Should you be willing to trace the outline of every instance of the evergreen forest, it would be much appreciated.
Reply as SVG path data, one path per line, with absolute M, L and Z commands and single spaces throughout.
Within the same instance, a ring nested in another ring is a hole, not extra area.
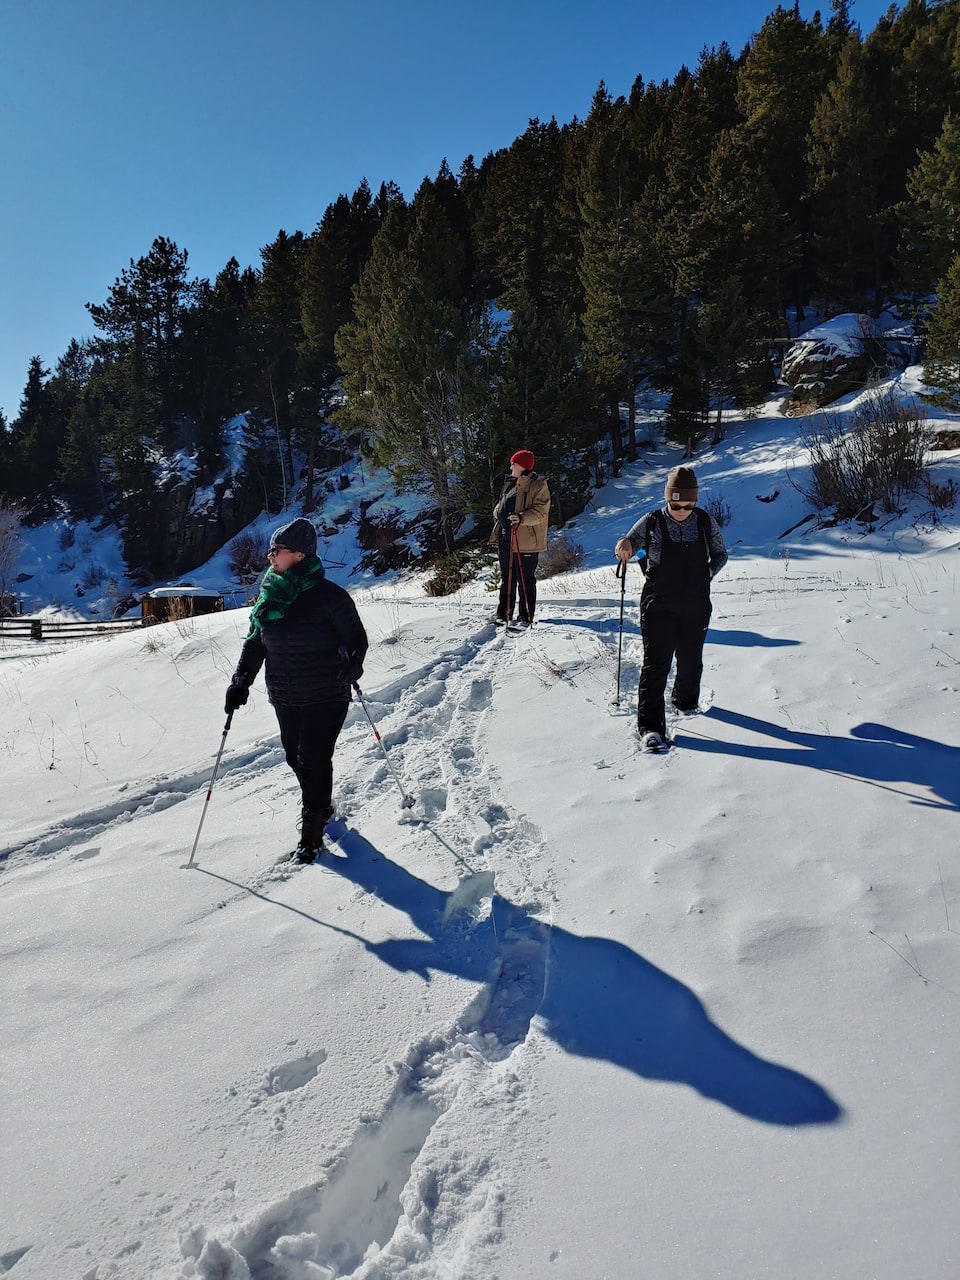
M 802 19 L 797 6 L 775 8 L 745 49 L 705 48 L 696 66 L 658 84 L 637 79 L 627 97 L 613 97 L 601 82 L 584 119 L 532 121 L 510 146 L 452 170 L 445 161 L 409 200 L 390 182 L 338 196 L 311 230 L 279 231 L 254 270 L 230 258 L 213 281 L 191 277 L 187 250 L 160 235 L 88 308 L 96 336 L 71 342 L 52 370 L 31 359 L 17 418 L 0 424 L 1 487 L 38 522 L 56 514 L 115 523 L 122 532 L 127 563 L 144 581 L 185 568 L 169 535 L 169 489 L 183 480 L 233 504 L 224 539 L 261 511 L 278 512 L 295 496 L 305 512 L 322 511 L 325 478 L 348 451 L 390 469 L 399 488 L 422 493 L 435 516 L 433 550 L 452 549 L 464 527 L 481 525 L 496 500 L 511 450 L 530 447 L 549 480 L 559 522 L 581 510 L 594 488 L 641 448 L 635 405 L 646 385 L 668 396 L 665 433 L 690 451 L 722 430 L 722 408 L 757 404 L 772 387 L 783 342 L 803 315 L 898 310 L 924 337 L 928 381 L 948 404 L 960 409 L 960 0 L 907 0 L 864 36 L 844 0 L 832 0 L 829 18 Z M 228 442 L 224 427 L 241 419 L 243 429 Z

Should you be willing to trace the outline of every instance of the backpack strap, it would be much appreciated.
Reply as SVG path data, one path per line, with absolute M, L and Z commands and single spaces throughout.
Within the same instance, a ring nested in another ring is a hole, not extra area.
M 662 517 L 662 513 L 659 508 L 648 514 L 646 525 L 643 549 L 644 553 L 643 557 L 639 562 L 642 574 L 646 578 L 649 564 L 649 550 L 652 533 L 653 521 Z M 661 538 L 667 536 L 667 532 L 665 528 L 661 527 Z
M 695 506 L 693 514 L 697 518 L 699 535 L 707 554 L 707 558 L 709 563 L 709 517 L 707 512 L 703 509 Z

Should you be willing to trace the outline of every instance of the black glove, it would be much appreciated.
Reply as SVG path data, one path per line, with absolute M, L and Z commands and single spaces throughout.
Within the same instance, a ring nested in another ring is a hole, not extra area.
M 247 703 L 249 692 L 249 687 L 240 676 L 234 675 L 227 689 L 225 697 L 225 714 L 231 714 Z
M 352 655 L 347 668 L 346 678 L 350 685 L 357 683 L 362 676 L 364 670 L 362 662 L 357 655 Z
M 356 653 L 349 652 L 345 646 L 341 646 L 339 652 L 341 661 L 339 674 L 340 679 L 352 685 L 359 681 L 363 673 L 363 666 L 361 657 Z

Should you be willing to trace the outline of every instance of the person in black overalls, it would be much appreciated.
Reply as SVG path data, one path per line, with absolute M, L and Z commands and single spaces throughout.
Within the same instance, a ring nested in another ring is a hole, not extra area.
M 720 527 L 709 513 L 697 506 L 698 482 L 693 469 L 681 466 L 670 473 L 665 488 L 666 505 L 643 516 L 617 544 L 614 552 L 625 564 L 641 549 L 646 553 L 640 564 L 646 577 L 641 596 L 641 628 L 643 655 L 638 694 L 638 729 L 646 749 L 655 750 L 666 743 L 665 701 L 664 696 L 671 665 L 676 658 L 676 671 L 671 696 L 673 707 L 682 713 L 696 710 L 699 701 L 705 637 L 711 614 L 710 583 L 728 559 Z

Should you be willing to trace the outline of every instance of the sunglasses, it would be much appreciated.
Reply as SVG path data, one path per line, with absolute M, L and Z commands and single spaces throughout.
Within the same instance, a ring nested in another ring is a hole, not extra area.
M 692 511 L 695 507 L 694 503 L 687 504 L 670 502 L 668 504 L 670 511 Z
M 284 551 L 289 551 L 290 549 L 283 546 L 276 546 L 268 551 L 265 557 L 269 560 L 273 558 L 280 553 Z

